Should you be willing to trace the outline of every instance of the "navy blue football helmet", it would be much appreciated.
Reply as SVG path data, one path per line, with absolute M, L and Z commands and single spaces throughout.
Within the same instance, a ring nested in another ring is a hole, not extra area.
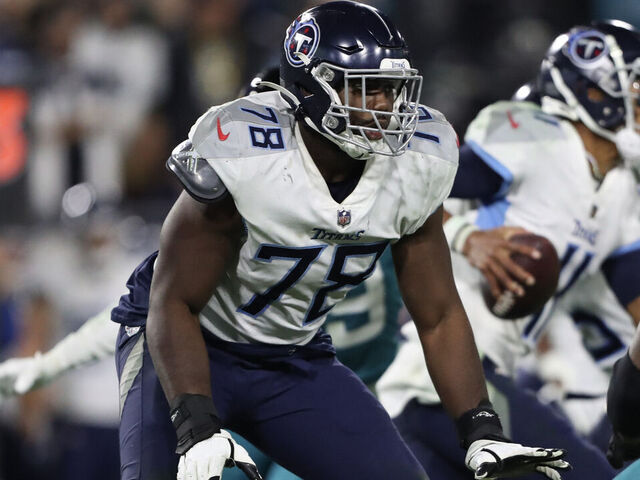
M 402 36 L 388 18 L 378 10 L 370 6 L 350 1 L 335 1 L 311 8 L 297 17 L 286 31 L 280 63 L 280 74 L 283 93 L 296 109 L 297 116 L 337 145 L 352 157 L 365 159 L 377 154 L 395 156 L 404 152 L 417 126 L 419 101 L 422 78 L 410 64 L 408 48 Z M 367 108 L 367 91 L 378 89 L 382 84 L 393 96 L 393 109 L 389 111 Z M 364 112 L 373 119 L 365 125 L 357 125 L 351 122 L 350 113 Z M 348 96 L 355 89 L 362 100 L 357 102 Z M 339 92 L 343 92 L 344 101 L 340 100 Z
M 269 85 L 278 84 L 279 80 L 279 65 L 272 65 L 256 73 L 249 83 L 244 86 L 239 96 L 246 96 L 273 90 L 273 88 Z
M 640 32 L 625 22 L 612 20 L 594 23 L 590 26 L 577 26 L 556 38 L 543 60 L 537 86 L 543 110 L 548 113 L 581 122 L 593 132 L 615 143 L 624 162 L 635 170 L 640 171 L 640 129 L 635 117 L 640 91 Z M 594 96 L 593 88 L 600 91 Z

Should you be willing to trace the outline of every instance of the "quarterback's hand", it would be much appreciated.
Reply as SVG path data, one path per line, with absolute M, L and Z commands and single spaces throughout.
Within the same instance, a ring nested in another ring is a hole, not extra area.
M 0 364 L 0 396 L 9 396 L 20 395 L 25 393 L 47 383 L 51 380 L 50 376 L 46 371 L 43 359 L 39 352 L 35 356 L 29 357 L 9 359 Z
M 612 466 L 617 469 L 622 468 L 625 461 L 640 458 L 640 438 L 636 437 L 632 438 L 625 437 L 621 434 L 615 431 L 610 440 L 606 456 Z
M 523 285 L 531 285 L 536 281 L 529 273 L 513 261 L 509 256 L 513 253 L 519 253 L 539 259 L 540 254 L 532 247 L 511 242 L 508 240 L 514 235 L 527 232 L 523 229 L 518 227 L 500 227 L 489 230 L 478 230 L 470 234 L 463 247 L 462 252 L 471 264 L 482 272 L 487 281 L 493 296 L 497 299 L 506 288 L 521 297 L 524 293 Z
M 227 431 L 222 430 L 205 440 L 198 442 L 179 458 L 177 480 L 221 480 L 224 467 L 238 467 L 250 480 L 262 480 L 260 473 L 244 447 L 238 445 Z
M 523 475 L 538 472 L 553 480 L 562 480 L 558 470 L 566 470 L 570 468 L 569 462 L 562 460 L 566 452 L 561 449 L 532 448 L 517 444 L 483 439 L 473 442 L 469 447 L 465 460 L 466 466 L 475 473 L 475 479 L 484 479 L 488 480 Z

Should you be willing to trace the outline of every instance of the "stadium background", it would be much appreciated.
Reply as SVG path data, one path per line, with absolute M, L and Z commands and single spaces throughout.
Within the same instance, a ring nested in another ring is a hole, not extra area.
M 163 165 L 172 147 L 185 138 L 190 125 L 208 106 L 232 100 L 257 71 L 278 61 L 283 34 L 293 16 L 316 2 L 273 0 L 0 0 L 0 360 L 45 349 L 117 298 L 132 267 L 156 246 L 159 224 L 179 191 Z M 589 19 L 618 18 L 640 26 L 639 0 L 383 0 L 368 2 L 385 10 L 404 34 L 424 78 L 422 101 L 444 112 L 461 137 L 476 111 L 490 102 L 507 97 L 536 74 L 541 57 L 555 35 Z M 18 400 L 0 400 L 0 480 L 98 478 L 92 468 L 109 479 L 117 414 L 117 394 L 112 361 L 106 361 Z

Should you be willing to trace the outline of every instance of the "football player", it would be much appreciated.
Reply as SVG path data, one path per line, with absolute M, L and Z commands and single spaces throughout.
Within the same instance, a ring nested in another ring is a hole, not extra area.
M 470 328 L 452 280 L 440 205 L 449 192 L 457 167 L 456 135 L 439 112 L 417 105 L 422 78 L 410 66 L 406 44 L 382 12 L 355 2 L 332 2 L 307 10 L 292 23 L 283 42 L 280 91 L 240 99 L 209 110 L 194 124 L 187 141 L 177 148 L 170 166 L 187 190 L 175 204 L 164 225 L 150 293 L 148 318 L 141 319 L 124 307 L 115 310 L 113 317 L 123 323 L 116 355 L 122 385 L 121 458 L 123 479 L 138 478 L 207 478 L 219 475 L 228 459 L 258 478 L 247 455 L 239 461 L 234 443 L 221 427 L 232 428 L 302 478 L 423 478 L 424 472 L 398 435 L 387 415 L 357 376 L 336 361 L 329 338 L 318 329 L 331 307 L 373 272 L 377 260 L 390 243 L 403 297 L 419 330 L 426 358 L 445 405 L 455 418 L 470 467 L 482 478 L 539 470 L 557 478 L 556 469 L 567 468 L 560 450 L 527 448 L 506 441 L 496 415 L 488 404 L 483 375 Z
M 495 390 L 495 403 L 504 405 L 503 418 L 509 418 L 509 431 L 516 441 L 529 442 L 555 438 L 573 451 L 585 451 L 566 478 L 608 479 L 614 474 L 601 454 L 581 441 L 566 421 L 554 418 L 534 397 L 518 390 L 510 378 L 516 360 L 532 347 L 547 323 L 554 306 L 582 277 L 595 273 L 605 261 L 611 267 L 610 284 L 624 285 L 629 312 L 638 312 L 640 257 L 636 175 L 640 170 L 640 136 L 637 131 L 640 114 L 637 97 L 640 68 L 640 34 L 629 25 L 616 21 L 574 28 L 556 39 L 545 57 L 536 86 L 541 104 L 508 100 L 491 105 L 480 112 L 467 131 L 452 196 L 478 201 L 480 208 L 447 219 L 444 228 L 453 251 L 453 264 L 457 287 L 470 317 L 478 345 L 484 356 L 485 371 Z M 417 427 L 435 421 L 443 414 L 435 389 L 426 380 L 424 361 L 416 352 L 419 336 L 409 324 L 403 330 L 409 339 L 377 386 L 381 401 L 396 420 L 403 436 L 428 470 L 445 478 L 464 478 L 455 449 L 443 447 L 456 441 L 445 423 L 438 432 Z M 557 250 L 562 266 L 557 292 L 541 312 L 515 321 L 504 321 L 488 311 L 481 294 L 481 282 L 488 282 L 496 298 L 504 288 L 521 295 L 523 285 L 536 280 L 509 259 L 511 251 L 526 252 L 507 240 L 523 228 L 548 238 Z
M 603 264 L 599 272 L 581 279 L 561 299 L 553 311 L 553 320 L 548 322 L 549 328 L 545 330 L 543 349 L 537 348 L 535 365 L 527 364 L 542 382 L 547 382 L 540 392 L 545 401 L 553 401 L 569 419 L 576 430 L 601 450 L 606 451 L 611 434 L 611 426 L 606 416 L 606 393 L 614 363 L 625 354 L 634 336 L 634 325 L 638 320 L 633 318 L 625 307 L 634 300 L 633 282 L 623 276 L 616 275 L 614 271 L 620 264 L 617 259 L 618 254 L 628 254 L 628 248 L 613 253 Z M 540 96 L 534 81 L 519 88 L 513 99 L 540 103 Z M 632 90 L 638 89 L 632 84 Z
M 370 389 L 392 360 L 397 350 L 398 338 L 398 318 L 401 302 L 390 253 L 387 248 L 372 275 L 351 291 L 327 316 L 325 328 L 332 338 L 338 359 L 357 374 Z M 49 351 L 27 358 L 11 359 L 0 364 L 0 395 L 20 395 L 49 383 L 68 371 L 86 366 L 114 354 L 119 325 L 111 320 L 112 306 L 97 315 L 87 320 L 81 328 L 69 335 Z M 240 437 L 237 442 L 247 449 L 267 479 L 299 478 L 286 471 Z M 272 89 L 260 82 L 278 82 L 279 66 L 261 71 L 241 93 L 248 96 Z M 153 271 L 153 262 L 146 262 L 130 282 L 138 278 L 144 279 L 136 290 L 148 292 Z M 148 309 L 146 292 L 143 302 L 138 301 L 137 306 L 145 316 Z M 225 478 L 244 478 L 244 474 L 230 469 Z
M 545 334 L 544 351 L 538 353 L 536 369 L 540 378 L 548 384 L 544 391 L 552 391 L 554 399 L 577 430 L 605 452 L 612 431 L 606 417 L 606 393 L 613 365 L 626 352 L 634 336 L 634 320 L 624 306 L 634 299 L 625 297 L 626 285 L 610 286 L 607 280 L 608 264 L 606 261 L 601 271 L 578 282 L 557 305 Z
M 391 362 L 397 349 L 398 316 L 401 304 L 389 250 L 385 251 L 372 275 L 354 289 L 328 314 L 325 328 L 332 337 L 338 359 L 357 374 L 370 389 Z M 69 335 L 49 351 L 32 357 L 12 359 L 0 364 L 0 395 L 20 395 L 47 384 L 66 372 L 79 368 L 113 355 L 119 325 L 111 320 L 112 306 L 97 315 L 87 320 L 81 328 Z M 136 304 L 143 316 L 148 308 L 146 303 L 153 270 L 153 261 L 146 261 L 128 283 L 132 285 L 137 282 L 134 292 L 139 296 Z M 247 449 L 268 480 L 297 478 L 273 462 L 252 446 L 238 438 L 239 443 Z M 235 470 L 229 470 L 224 478 L 241 478 Z
M 309 10 L 296 19 L 287 32 L 282 55 L 280 92 L 252 96 L 209 110 L 193 127 L 188 140 L 176 149 L 169 165 L 186 188 L 166 221 L 151 290 L 136 291 L 136 280 L 155 259 L 149 258 L 134 275 L 130 293 L 113 312 L 113 319 L 123 324 L 118 341 L 117 361 L 121 382 L 121 446 L 123 478 L 158 478 L 219 476 L 225 463 L 238 465 L 252 478 L 259 477 L 250 459 L 220 427 L 229 426 L 251 440 L 277 460 L 304 478 L 422 478 L 424 473 L 373 396 L 351 372 L 336 361 L 329 338 L 318 329 L 333 305 L 374 271 L 375 263 L 390 242 L 404 298 L 420 330 L 428 361 L 467 451 L 467 465 L 484 479 L 538 470 L 553 479 L 568 466 L 560 450 L 527 448 L 507 441 L 489 403 L 470 328 L 454 288 L 441 223 L 441 204 L 450 189 L 458 160 L 455 134 L 440 113 L 417 104 L 422 78 L 410 67 L 406 45 L 389 20 L 377 10 L 352 2 L 334 2 Z M 138 302 L 150 302 L 148 321 Z

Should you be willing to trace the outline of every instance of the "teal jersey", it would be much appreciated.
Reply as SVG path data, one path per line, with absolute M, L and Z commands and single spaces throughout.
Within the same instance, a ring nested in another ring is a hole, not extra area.
M 388 248 L 381 257 L 376 268 L 371 276 L 351 291 L 344 300 L 336 305 L 328 316 L 325 328 L 332 338 L 339 360 L 357 374 L 365 383 L 370 384 L 376 381 L 391 363 L 397 351 L 398 343 L 398 316 L 402 304 L 390 250 Z
M 637 460 L 622 471 L 613 479 L 615 480 L 632 480 L 640 478 L 640 460 Z

